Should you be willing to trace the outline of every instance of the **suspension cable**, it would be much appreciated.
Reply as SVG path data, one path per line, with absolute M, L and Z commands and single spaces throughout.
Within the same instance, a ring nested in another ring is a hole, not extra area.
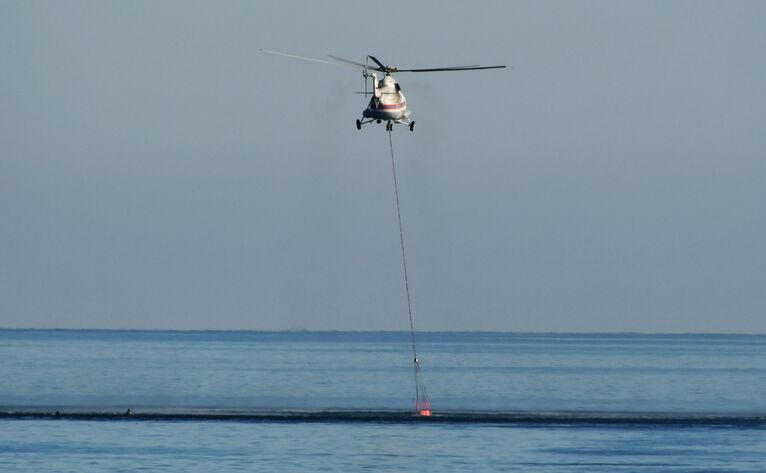
M 422 378 L 419 362 L 417 355 L 415 333 L 412 311 L 411 298 L 408 277 L 402 220 L 401 216 L 396 169 L 394 155 L 392 139 L 392 132 L 390 128 L 388 131 L 393 180 L 394 185 L 396 205 L 400 236 L 400 242 L 402 259 L 402 263 L 407 301 L 407 305 L 411 334 L 411 342 L 413 357 L 414 371 L 416 394 L 416 404 L 415 408 L 417 413 L 424 416 L 431 416 L 430 406 L 424 382 Z

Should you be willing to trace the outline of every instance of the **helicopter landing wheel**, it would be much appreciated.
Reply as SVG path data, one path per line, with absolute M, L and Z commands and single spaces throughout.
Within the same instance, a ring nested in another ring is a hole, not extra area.
M 356 122 L 356 126 L 357 130 L 361 130 L 361 121 L 357 119 Z
M 381 123 L 381 120 L 379 119 L 375 122 L 379 124 Z
M 388 124 L 387 122 L 386 129 L 388 131 L 392 131 L 393 127 L 393 125 L 389 122 Z
M 416 122 L 412 121 L 409 126 L 409 128 L 411 132 L 414 131 L 415 123 Z

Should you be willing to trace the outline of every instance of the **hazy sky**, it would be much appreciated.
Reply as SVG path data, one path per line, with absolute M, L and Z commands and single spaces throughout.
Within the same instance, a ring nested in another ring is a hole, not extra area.
M 330 53 L 362 61 L 367 53 L 398 66 L 420 67 L 469 64 L 509 64 L 514 70 L 397 75 L 417 123 L 415 134 L 400 126 L 394 133 L 416 327 L 427 330 L 766 332 L 766 2 L 571 1 L 487 2 L 191 2 L 187 1 L 49 2 L 0 0 L 0 327 L 231 329 L 408 329 L 387 138 L 383 126 L 354 129 L 365 103 L 359 72 L 257 53 L 261 47 L 320 57 Z

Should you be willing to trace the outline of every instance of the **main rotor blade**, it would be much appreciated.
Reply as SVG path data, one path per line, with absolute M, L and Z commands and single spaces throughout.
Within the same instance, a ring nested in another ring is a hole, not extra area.
M 327 56 L 340 62 L 347 63 L 343 65 L 351 65 L 363 68 L 364 69 L 375 71 L 385 72 L 387 70 L 382 67 L 377 67 L 353 61 L 346 59 L 333 55 L 329 55 Z
M 384 65 L 376 58 L 374 56 L 368 55 L 369 58 L 373 61 L 380 67 L 382 71 L 384 71 L 388 68 Z
M 339 57 L 334 55 L 329 55 L 327 56 L 337 61 L 339 61 L 347 64 L 343 64 L 345 65 L 351 65 L 355 66 L 360 67 L 363 69 L 366 67 L 365 64 L 353 61 Z
M 506 68 L 506 65 L 492 66 L 485 66 L 472 65 L 468 66 L 459 66 L 449 67 L 435 68 L 413 69 L 397 69 L 396 72 L 429 72 L 452 71 L 479 70 L 488 69 L 493 69 Z
M 367 56 L 379 66 L 377 67 L 371 67 L 362 63 L 356 62 L 333 55 L 327 55 L 335 61 L 331 61 L 315 58 L 307 57 L 289 53 L 266 49 L 259 49 L 260 52 L 312 62 L 335 65 L 359 67 L 382 72 L 430 72 L 453 71 L 471 70 L 492 69 L 505 68 L 505 65 L 495 66 L 485 66 L 473 65 L 431 68 L 407 69 L 399 69 L 395 67 L 388 68 L 373 56 Z
M 288 53 L 265 49 L 259 49 L 259 51 L 266 53 L 297 59 L 313 62 L 329 64 L 335 65 L 339 65 L 338 63 L 321 59 L 306 57 Z

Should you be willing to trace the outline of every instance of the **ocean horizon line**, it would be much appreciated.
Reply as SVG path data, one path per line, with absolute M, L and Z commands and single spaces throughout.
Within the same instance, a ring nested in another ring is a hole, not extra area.
M 0 331 L 31 332 L 88 332 L 119 333 L 252 333 L 278 334 L 282 333 L 289 334 L 312 333 L 319 334 L 323 333 L 332 334 L 370 334 L 374 333 L 393 334 L 410 334 L 409 330 L 405 329 L 396 330 L 382 329 L 231 329 L 213 329 L 151 328 L 126 328 L 82 327 L 78 328 L 68 327 L 6 327 L 0 326 Z M 682 331 L 576 331 L 484 330 L 470 330 L 446 329 L 444 330 L 415 330 L 420 334 L 472 334 L 537 335 L 612 336 L 616 335 L 623 336 L 746 336 L 761 337 L 766 336 L 766 332 L 747 333 L 743 332 L 704 332 Z

